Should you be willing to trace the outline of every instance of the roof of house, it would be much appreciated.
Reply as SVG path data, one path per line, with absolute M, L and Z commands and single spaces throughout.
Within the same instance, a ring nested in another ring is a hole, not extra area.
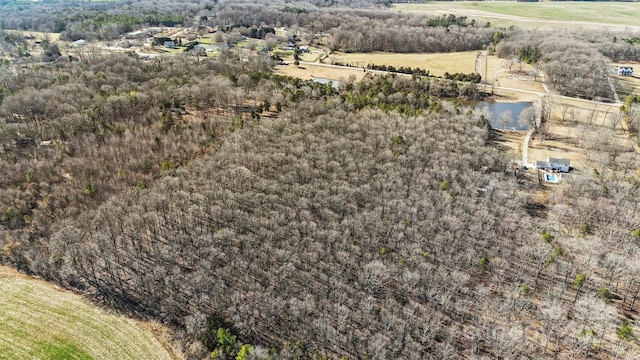
M 570 159 L 562 158 L 548 158 L 548 162 L 551 163 L 560 165 L 564 165 L 569 166 L 570 164 Z
M 144 35 L 148 34 L 149 33 L 145 30 L 136 30 L 138 31 L 134 31 L 126 33 L 125 35 L 131 36 Z

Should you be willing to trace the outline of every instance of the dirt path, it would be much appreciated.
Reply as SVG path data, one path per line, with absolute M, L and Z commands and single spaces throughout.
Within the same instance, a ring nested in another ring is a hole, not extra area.
M 528 161 L 528 155 L 529 143 L 533 134 L 535 131 L 534 129 L 530 129 L 527 133 L 523 143 L 522 154 L 522 160 L 521 165 L 527 167 L 535 167 L 535 164 L 533 163 L 530 164 Z

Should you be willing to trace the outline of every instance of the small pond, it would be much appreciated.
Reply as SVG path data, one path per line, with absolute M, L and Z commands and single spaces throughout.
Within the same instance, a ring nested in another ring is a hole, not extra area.
M 340 87 L 341 81 L 335 80 L 319 77 L 315 77 L 313 78 L 313 82 L 314 82 L 322 84 L 331 84 L 331 86 L 336 89 L 337 89 Z
M 511 122 L 504 126 L 505 129 L 528 130 L 529 126 L 519 124 L 520 113 L 526 108 L 532 106 L 532 102 L 499 103 L 501 102 L 478 102 L 475 106 L 476 109 L 481 110 L 486 107 L 491 113 L 491 126 L 495 129 L 502 129 L 504 125 L 499 122 L 500 114 L 506 111 L 511 111 Z

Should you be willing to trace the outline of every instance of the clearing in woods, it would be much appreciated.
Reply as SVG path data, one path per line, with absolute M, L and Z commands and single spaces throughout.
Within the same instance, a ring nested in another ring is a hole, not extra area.
M 309 63 L 305 63 L 298 66 L 292 64 L 286 65 L 279 65 L 274 67 L 274 71 L 279 74 L 291 76 L 306 80 L 310 80 L 317 77 L 341 81 L 345 81 L 352 79 L 355 81 L 360 81 L 367 74 L 360 68 L 337 67 L 325 66 L 323 64 Z
M 307 79 L 318 77 L 336 80 L 345 80 L 351 78 L 357 81 L 361 80 L 366 73 L 362 69 L 369 64 L 393 66 L 397 68 L 404 67 L 419 68 L 429 71 L 432 76 L 443 76 L 445 72 L 454 73 L 476 73 L 475 65 L 478 52 L 473 50 L 467 52 L 439 53 L 411 53 L 407 54 L 384 52 L 360 53 L 350 53 L 332 52 L 322 63 L 304 63 L 299 66 L 292 65 L 292 57 L 287 65 L 276 66 L 275 71 L 281 74 Z M 350 66 L 329 66 L 337 63 Z
M 164 339 L 157 338 L 150 329 L 152 325 L 139 322 L 124 316 L 112 314 L 94 305 L 80 296 L 47 283 L 24 275 L 5 267 L 0 267 L 0 359 L 77 359 L 81 360 L 100 359 L 180 359 Z
M 475 73 L 475 61 L 479 51 L 469 51 L 465 52 L 437 53 L 397 53 L 383 52 L 361 53 L 346 53 L 334 52 L 323 62 L 327 63 L 337 63 L 346 64 L 362 68 L 370 64 L 392 66 L 396 68 L 405 67 L 418 68 L 429 71 L 431 75 L 442 76 L 445 72 L 454 73 Z

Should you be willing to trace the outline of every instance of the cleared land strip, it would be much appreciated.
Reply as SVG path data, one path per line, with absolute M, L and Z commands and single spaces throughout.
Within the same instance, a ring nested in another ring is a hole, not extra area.
M 531 137 L 535 131 L 535 129 L 530 129 L 527 133 L 527 134 L 524 140 L 522 152 L 522 160 L 521 165 L 527 167 L 533 167 L 536 165 L 533 163 L 528 163 L 528 152 L 529 144 Z

